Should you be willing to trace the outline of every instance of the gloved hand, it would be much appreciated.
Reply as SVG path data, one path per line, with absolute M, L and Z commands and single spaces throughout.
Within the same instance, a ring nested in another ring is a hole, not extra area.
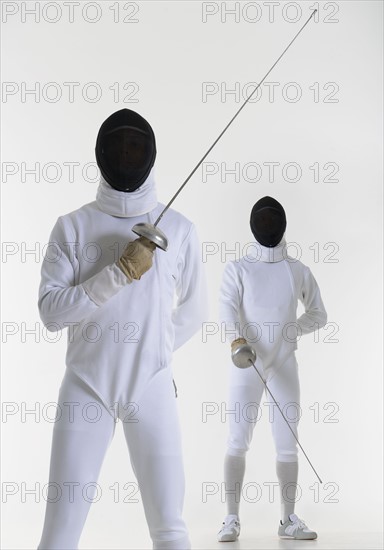
M 241 346 L 248 343 L 247 342 L 244 338 L 238 338 L 231 342 L 231 352 L 232 354 Z
M 151 268 L 153 257 L 153 252 L 156 247 L 157 246 L 145 237 L 142 236 L 137 239 L 128 243 L 124 249 L 122 255 L 116 263 L 118 266 L 128 278 L 130 282 L 134 279 L 139 280 L 143 274 Z

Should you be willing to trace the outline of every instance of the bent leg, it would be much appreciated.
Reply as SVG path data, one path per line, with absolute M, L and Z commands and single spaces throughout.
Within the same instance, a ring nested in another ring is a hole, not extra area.
M 97 396 L 74 372 L 67 368 L 59 391 L 58 410 L 61 414 L 56 421 L 53 431 L 47 501 L 43 531 L 38 550 L 50 549 L 71 550 L 77 549 L 78 544 L 89 509 L 96 493 L 98 477 L 106 451 L 114 435 L 115 425 L 114 419 Z

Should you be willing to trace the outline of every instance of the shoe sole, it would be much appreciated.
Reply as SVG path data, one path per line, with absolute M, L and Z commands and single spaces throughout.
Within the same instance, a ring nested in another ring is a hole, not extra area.
M 318 536 L 306 538 L 300 538 L 292 536 L 284 535 L 278 535 L 280 539 L 300 540 L 316 540 Z
M 222 535 L 222 537 L 218 538 L 218 542 L 234 542 L 238 540 L 238 535 Z

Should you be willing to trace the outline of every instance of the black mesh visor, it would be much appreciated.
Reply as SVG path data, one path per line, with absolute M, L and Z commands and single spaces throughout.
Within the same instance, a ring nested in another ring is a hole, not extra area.
M 147 125 L 141 124 L 142 128 L 131 125 L 123 125 L 104 131 L 100 130 L 97 142 L 96 151 L 96 156 L 99 167 L 104 178 L 111 186 L 118 190 L 123 191 L 130 192 L 139 188 L 146 179 L 153 166 L 156 154 L 156 149 L 154 136 L 151 128 L 147 122 L 142 119 Z M 135 113 L 136 117 L 141 117 Z
M 263 246 L 272 247 L 276 246 L 281 240 L 284 234 L 286 227 L 286 219 L 284 209 L 278 202 L 271 198 L 272 200 L 260 202 L 264 199 L 255 204 L 252 210 L 250 223 L 252 232 L 256 240 Z

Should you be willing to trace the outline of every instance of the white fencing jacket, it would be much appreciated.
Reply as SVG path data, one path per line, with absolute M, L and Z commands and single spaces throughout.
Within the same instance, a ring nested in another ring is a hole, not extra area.
M 231 341 L 242 336 L 253 347 L 262 366 L 266 370 L 280 367 L 297 347 L 297 340 L 303 335 L 314 331 L 325 325 L 327 317 L 318 285 L 309 268 L 302 263 L 287 255 L 285 238 L 274 248 L 265 247 L 255 242 L 251 252 L 238 261 L 231 261 L 225 266 L 220 293 L 220 315 L 226 334 L 226 340 Z M 305 312 L 297 319 L 298 299 L 304 304 Z
M 164 206 L 157 201 L 152 171 L 143 186 L 133 193 L 118 192 L 101 179 L 96 200 L 68 214 L 59 217 L 52 231 L 48 248 L 42 266 L 38 305 L 41 318 L 48 330 L 55 331 L 68 327 L 66 363 L 99 395 L 107 406 L 116 402 L 124 403 L 135 402 L 156 373 L 170 366 L 172 352 L 185 343 L 200 327 L 206 316 L 207 295 L 198 239 L 194 225 L 180 213 L 170 209 L 162 219 L 161 228 L 168 237 L 169 245 L 167 252 L 155 249 L 152 268 L 139 279 L 129 284 L 127 278 L 115 263 L 120 256 L 127 242 L 137 238 L 131 228 L 138 222 L 154 223 Z

